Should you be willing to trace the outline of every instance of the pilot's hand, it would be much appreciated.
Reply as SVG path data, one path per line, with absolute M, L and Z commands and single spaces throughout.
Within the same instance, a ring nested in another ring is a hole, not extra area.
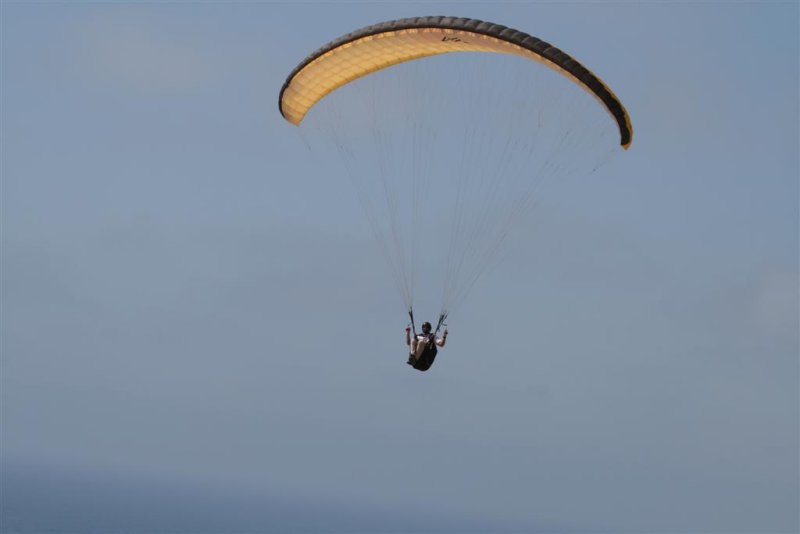
M 410 325 L 409 327 L 408 325 L 405 329 L 405 330 L 407 334 L 410 333 L 411 329 Z

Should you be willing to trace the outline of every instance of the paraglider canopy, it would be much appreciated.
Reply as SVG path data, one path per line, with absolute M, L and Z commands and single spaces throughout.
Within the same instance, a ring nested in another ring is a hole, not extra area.
M 413 310 L 426 308 L 434 302 L 415 305 L 415 286 L 422 279 L 428 286 L 421 296 L 430 300 L 433 288 L 442 288 L 441 309 L 434 332 L 438 332 L 448 315 L 463 302 L 477 280 L 496 263 L 501 244 L 538 198 L 538 191 L 548 182 L 594 172 L 621 148 L 626 149 L 632 144 L 632 123 L 621 101 L 601 79 L 570 55 L 538 38 L 502 25 L 466 18 L 436 16 L 399 19 L 368 26 L 339 37 L 310 54 L 291 71 L 281 89 L 278 104 L 282 117 L 299 128 L 299 135 L 315 155 L 328 149 L 341 166 L 324 165 L 326 171 L 342 170 L 352 184 L 413 324 Z
M 630 119 L 623 105 L 610 89 L 594 74 L 566 53 L 542 40 L 525 33 L 501 25 L 468 18 L 433 16 L 393 20 L 366 27 L 343 36 L 325 45 L 304 59 L 290 74 L 280 92 L 279 103 L 280 113 L 290 122 L 298 126 L 312 105 L 340 86 L 378 70 L 400 63 L 424 57 L 455 52 L 490 52 L 512 54 L 538 61 L 564 74 L 595 96 L 605 107 L 618 124 L 621 147 L 628 149 L 632 140 L 632 128 Z

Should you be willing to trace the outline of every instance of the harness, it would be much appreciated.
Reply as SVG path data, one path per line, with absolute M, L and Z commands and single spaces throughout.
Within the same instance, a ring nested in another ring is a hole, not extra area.
M 417 336 L 417 343 L 424 343 L 424 348 L 421 354 L 416 359 L 410 358 L 408 363 L 415 369 L 421 371 L 427 371 L 433 364 L 438 352 L 438 349 L 435 342 L 435 337 L 433 334 L 423 335 L 421 334 Z M 419 339 L 424 336 L 425 339 Z
M 412 356 L 407 363 L 417 370 L 422 371 L 427 371 L 433 363 L 438 353 L 438 348 L 435 341 L 437 333 L 444 324 L 447 314 L 446 312 L 441 312 L 435 332 L 427 334 L 417 334 L 414 323 L 413 310 L 409 309 L 409 316 L 411 320 L 411 326 L 417 343 L 425 343 L 425 347 L 419 357 L 415 360 Z M 424 340 L 419 339 L 424 337 Z

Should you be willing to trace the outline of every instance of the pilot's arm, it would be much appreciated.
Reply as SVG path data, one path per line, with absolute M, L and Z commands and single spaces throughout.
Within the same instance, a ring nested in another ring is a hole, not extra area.
M 443 335 L 441 338 L 436 339 L 436 345 L 440 347 L 444 347 L 446 343 L 446 340 L 448 335 L 448 331 L 446 328 Z

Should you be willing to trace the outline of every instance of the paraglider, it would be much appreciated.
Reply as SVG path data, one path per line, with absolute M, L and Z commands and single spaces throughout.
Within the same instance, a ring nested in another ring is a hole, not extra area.
M 504 26 L 474 19 L 436 16 L 399 19 L 368 26 L 334 39 L 305 58 L 288 76 L 279 94 L 279 111 L 287 121 L 300 127 L 302 139 L 315 151 L 331 150 L 352 182 L 371 229 L 413 323 L 415 285 L 440 273 L 442 294 L 438 328 L 406 340 L 410 350 L 409 365 L 427 370 L 447 337 L 436 338 L 444 319 L 464 301 L 477 280 L 495 264 L 502 242 L 530 209 L 542 184 L 558 179 L 592 173 L 621 148 L 627 150 L 632 142 L 631 120 L 622 103 L 602 80 L 567 53 L 536 37 Z M 429 286 L 421 295 L 430 302 L 434 293 Z
M 445 346 L 449 331 L 445 329 L 442 337 L 437 337 L 437 332 L 432 332 L 432 327 L 431 323 L 426 321 L 422 323 L 421 328 L 422 332 L 418 334 L 414 332 L 413 338 L 410 333 L 414 330 L 413 325 L 406 327 L 406 343 L 409 347 L 409 357 L 407 364 L 420 371 L 427 371 L 433 363 L 438 353 L 438 348 Z

